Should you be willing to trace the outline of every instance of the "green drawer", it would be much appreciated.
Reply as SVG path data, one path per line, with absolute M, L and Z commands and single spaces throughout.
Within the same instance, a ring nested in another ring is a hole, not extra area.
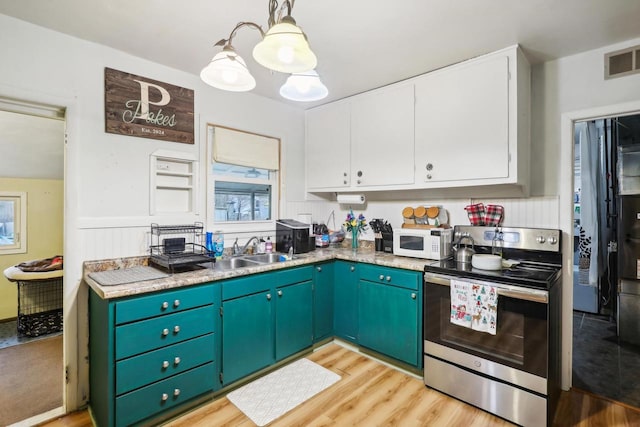
M 304 267 L 299 267 L 278 271 L 277 286 L 285 286 L 296 283 L 312 280 L 313 274 L 313 266 L 302 266 Z
M 419 283 L 421 279 L 421 273 L 399 269 L 379 266 L 370 264 L 360 264 L 360 279 L 378 283 L 383 283 L 415 290 L 419 290 Z
M 119 302 L 116 303 L 115 316 L 115 324 L 121 324 L 153 317 L 165 314 L 179 312 L 201 306 L 213 304 L 214 300 L 214 285 L 206 285 L 172 291 L 169 291 Z
M 115 359 L 117 360 L 187 340 L 192 338 L 214 332 L 214 310 L 212 306 L 203 307 L 128 324 L 116 327 L 115 334 Z
M 186 402 L 190 399 L 207 392 L 213 391 L 215 375 L 214 362 L 202 366 L 159 382 L 150 385 L 116 398 L 115 417 L 117 426 L 127 426 Z
M 210 334 L 153 351 L 121 361 L 116 363 L 116 396 L 159 380 L 165 379 L 206 363 L 214 361 L 215 343 L 214 334 Z
M 237 278 L 226 280 L 222 282 L 222 300 L 225 301 L 269 290 L 276 285 L 277 275 L 277 272 L 266 273 Z

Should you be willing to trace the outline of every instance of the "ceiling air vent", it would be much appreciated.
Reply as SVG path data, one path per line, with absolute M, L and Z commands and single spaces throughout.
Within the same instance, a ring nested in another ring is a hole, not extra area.
M 607 79 L 624 76 L 632 74 L 640 73 L 640 45 L 605 54 L 605 79 Z

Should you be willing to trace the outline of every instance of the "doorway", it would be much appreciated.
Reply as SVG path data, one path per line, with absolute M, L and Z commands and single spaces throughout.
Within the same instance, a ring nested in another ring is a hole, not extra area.
M 625 246 L 628 241 L 626 228 L 621 220 L 624 207 L 628 203 L 622 195 L 625 182 L 619 179 L 618 169 L 622 163 L 621 154 L 628 147 L 636 145 L 640 150 L 640 114 L 574 122 L 574 193 L 572 202 L 573 216 L 573 341 L 572 382 L 574 387 L 640 408 L 640 390 L 627 378 L 640 364 L 640 346 L 621 338 L 619 326 L 620 314 L 618 289 L 620 265 L 618 261 L 620 245 Z M 640 250 L 633 255 L 634 260 L 640 259 Z M 637 180 L 639 174 L 634 171 Z
M 10 209 L 5 209 L 2 231 L 6 250 L 12 242 L 19 249 L 3 252 L 0 244 L 0 369 L 3 387 L 9 387 L 9 391 L 0 393 L 0 425 L 8 425 L 19 422 L 30 425 L 64 412 L 64 366 L 62 310 L 62 277 L 56 273 L 30 277 L 27 281 L 7 279 L 7 275 L 13 279 L 12 271 L 1 274 L 21 263 L 63 256 L 64 224 L 64 164 L 65 142 L 65 112 L 60 108 L 0 98 L 0 193 L 18 195 L 24 198 L 23 210 L 17 219 Z

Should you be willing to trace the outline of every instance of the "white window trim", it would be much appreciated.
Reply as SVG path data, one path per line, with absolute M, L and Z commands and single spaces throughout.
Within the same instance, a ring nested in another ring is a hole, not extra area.
M 17 242 L 12 245 L 0 245 L 0 255 L 27 253 L 27 192 L 16 192 L 0 191 L 0 198 L 7 199 L 13 199 L 16 201 L 17 211 L 17 218 L 14 216 L 14 234 L 16 237 Z
M 262 221 L 215 222 L 215 213 L 213 207 L 215 199 L 215 177 L 212 171 L 213 151 L 213 130 L 218 126 L 211 124 L 207 124 L 207 164 L 206 168 L 207 172 L 207 186 L 206 202 L 207 230 L 212 231 L 220 231 L 225 234 L 238 234 L 249 235 L 263 233 L 275 233 L 275 221 L 279 214 L 280 188 L 280 178 L 282 171 L 282 166 L 272 174 L 273 178 L 266 180 L 240 177 L 234 178 L 234 182 L 242 182 L 266 184 L 271 184 L 271 220 Z M 221 181 L 229 180 L 223 178 Z

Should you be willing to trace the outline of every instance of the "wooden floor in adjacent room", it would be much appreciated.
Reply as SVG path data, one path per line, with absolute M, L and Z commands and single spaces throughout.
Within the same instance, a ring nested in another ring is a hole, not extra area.
M 490 426 L 511 426 L 508 422 L 443 394 L 425 387 L 422 380 L 405 374 L 336 344 L 331 344 L 305 357 L 341 375 L 342 379 L 335 384 L 273 422 L 268 426 Z M 640 426 L 640 410 L 598 398 L 589 394 L 575 391 L 563 393 L 554 426 Z M 240 411 L 225 397 L 220 397 L 168 423 L 170 427 L 217 426 L 235 426 L 248 427 L 256 425 Z M 46 424 L 49 427 L 79 427 L 92 426 L 87 411 L 80 411 Z

